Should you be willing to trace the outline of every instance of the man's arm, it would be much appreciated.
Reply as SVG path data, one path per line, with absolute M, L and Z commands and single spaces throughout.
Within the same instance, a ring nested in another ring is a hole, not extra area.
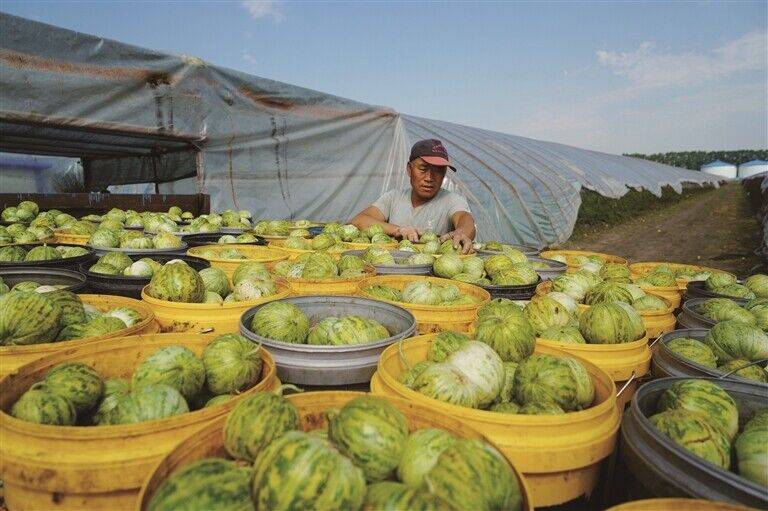
M 440 240 L 441 242 L 449 239 L 453 239 L 454 248 L 461 248 L 461 253 L 466 254 L 471 251 L 474 238 L 476 234 L 475 222 L 473 216 L 468 211 L 458 211 L 451 216 L 451 221 L 454 227 L 454 230 L 441 236 Z
M 365 229 L 372 225 L 377 224 L 382 226 L 386 235 L 407 239 L 413 242 L 417 242 L 420 234 L 414 227 L 403 227 L 387 222 L 383 213 L 375 206 L 370 206 L 356 215 L 350 222 L 361 230 Z
M 394 237 L 399 226 L 388 223 L 383 213 L 376 206 L 369 206 L 354 217 L 350 222 L 352 224 L 362 231 L 372 225 L 377 224 L 383 227 L 385 233 Z

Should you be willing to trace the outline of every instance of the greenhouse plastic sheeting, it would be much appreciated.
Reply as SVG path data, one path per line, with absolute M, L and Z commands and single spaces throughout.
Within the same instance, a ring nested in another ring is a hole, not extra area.
M 77 146 L 98 155 L 114 146 L 126 152 L 153 149 L 153 156 L 106 155 L 121 161 L 93 159 L 88 184 L 93 190 L 108 185 L 144 183 L 148 178 L 148 159 L 159 158 L 154 170 L 162 180 L 161 190 L 170 194 L 189 187 L 189 179 L 180 184 L 171 181 L 195 174 L 197 190 L 211 195 L 212 209 L 250 209 L 256 218 L 307 218 L 321 221 L 346 220 L 390 188 L 407 186 L 405 166 L 410 144 L 420 138 L 440 138 L 459 167 L 444 185 L 467 196 L 478 223 L 479 239 L 496 239 L 542 246 L 564 241 L 570 234 L 578 212 L 581 186 L 611 197 L 621 197 L 630 185 L 659 194 L 665 184 L 679 189 L 683 183 L 716 183 L 717 177 L 640 160 L 405 115 L 388 108 L 374 106 L 210 65 L 196 58 L 164 54 L 0 13 L 0 136 L 17 133 L 46 148 L 46 137 L 81 130 L 98 135 L 76 137 Z M 193 158 L 170 158 L 161 154 L 184 149 L 201 152 Z

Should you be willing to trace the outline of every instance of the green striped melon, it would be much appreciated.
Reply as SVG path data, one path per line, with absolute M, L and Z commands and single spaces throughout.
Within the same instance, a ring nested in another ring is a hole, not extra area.
M 269 271 L 262 263 L 255 261 L 251 261 L 240 264 L 235 270 L 232 277 L 232 283 L 236 286 L 240 281 L 252 278 L 260 280 L 271 279 Z
M 48 425 L 69 426 L 76 424 L 77 416 L 75 407 L 67 398 L 52 391 L 44 385 L 35 384 L 20 397 L 13 405 L 10 412 L 13 417 L 25 421 Z
M 13 291 L 0 296 L 0 345 L 26 345 L 44 343 L 54 341 L 61 327 L 62 310 L 57 304 L 49 299 L 46 295 L 33 292 L 21 292 Z
M 294 510 L 355 511 L 361 508 L 366 492 L 364 473 L 348 459 L 339 453 L 330 443 L 319 436 L 299 431 L 290 431 L 269 444 L 259 456 L 254 465 L 254 475 L 252 485 L 252 497 L 257 510 Z
M 174 302 L 189 303 L 202 303 L 205 296 L 205 286 L 203 281 L 198 272 L 186 264 L 178 263 L 180 264 L 167 264 L 154 274 L 150 282 L 148 291 L 151 296 L 157 299 Z
M 689 379 L 677 381 L 664 391 L 659 399 L 657 406 L 657 413 L 672 409 L 681 409 L 696 413 L 700 413 L 726 434 L 732 442 L 738 431 L 738 423 L 739 415 L 737 405 L 731 396 L 718 385 L 706 380 Z
M 153 352 L 135 369 L 132 379 L 132 385 L 134 389 L 149 384 L 163 384 L 172 387 L 180 392 L 186 400 L 191 400 L 200 392 L 205 382 L 206 370 L 202 361 L 187 347 L 176 345 L 161 348 Z
M 41 245 L 33 248 L 27 253 L 25 257 L 25 261 L 40 261 L 62 259 L 61 254 L 53 247 L 45 245 Z
M 15 284 L 11 289 L 13 291 L 29 292 L 36 291 L 41 285 L 34 281 L 22 281 Z
M 87 329 L 87 323 L 80 323 L 74 324 L 62 328 L 56 338 L 56 341 L 64 341 L 76 339 L 85 338 Z
M 736 440 L 735 447 L 737 466 L 739 474 L 763 487 L 768 487 L 768 425 L 755 425 L 741 433 Z
M 208 407 L 215 406 L 225 403 L 236 397 L 235 395 L 231 394 L 221 394 L 223 395 L 218 395 L 211 398 L 205 402 L 204 407 Z
M 515 362 L 504 362 L 504 377 L 501 389 L 495 403 L 511 403 L 514 399 L 514 380 L 518 364 Z
M 255 509 L 250 494 L 250 483 L 252 471 L 249 467 L 241 467 L 232 461 L 216 458 L 206 458 L 192 462 L 173 474 L 160 485 L 148 504 L 147 511 L 212 511 L 249 511 Z
M 158 384 L 147 384 L 133 390 L 128 394 L 118 399 L 118 403 L 109 417 L 109 424 L 129 424 L 162 419 L 189 412 L 189 406 L 181 394 L 175 389 L 166 385 Z
M 443 451 L 455 442 L 455 438 L 445 430 L 428 428 L 418 430 L 410 434 L 405 443 L 400 461 L 397 467 L 397 475 L 399 480 L 412 488 L 420 488 L 423 484 L 424 477 L 432 468 Z
M 426 491 L 410 487 L 401 483 L 389 481 L 385 481 L 369 485 L 363 507 L 363 511 L 449 511 L 453 508 L 438 497 Z
M 513 402 L 500 402 L 502 403 L 497 403 L 491 406 L 490 411 L 501 413 L 516 414 L 520 412 L 520 407 L 517 403 Z
M 111 420 L 110 415 L 117 406 L 119 399 L 130 393 L 130 381 L 122 378 L 113 378 L 104 381 L 104 386 L 103 397 L 94 414 L 92 420 L 93 424 L 110 424 Z
M 253 461 L 264 449 L 271 442 L 285 433 L 299 428 L 299 417 L 298 412 L 293 404 L 280 395 L 269 392 L 259 392 L 242 400 L 229 414 L 225 423 L 223 431 L 225 448 L 232 457 Z
M 535 354 L 520 362 L 515 373 L 513 387 L 516 401 L 522 405 L 547 401 L 551 401 L 566 411 L 580 410 L 588 407 L 593 403 L 595 392 L 594 385 L 588 372 L 581 362 L 573 358 L 542 354 Z
M 82 337 L 86 338 L 91 337 L 96 337 L 108 334 L 109 333 L 125 329 L 126 327 L 125 323 L 120 318 L 103 315 L 95 318 L 86 323 L 82 332 Z
M 18 246 L 8 246 L 4 247 L 0 247 L 0 261 L 5 262 L 19 262 L 24 261 L 26 255 L 26 251 L 22 247 Z
M 658 431 L 689 452 L 726 470 L 731 466 L 731 444 L 726 433 L 712 422 L 704 415 L 698 412 L 693 412 L 683 409 L 669 409 L 648 418 L 650 422 Z
M 360 396 L 350 401 L 337 413 L 329 414 L 329 437 L 339 449 L 364 471 L 367 481 L 380 481 L 391 475 L 400 461 L 404 445 L 409 433 L 407 421 L 401 412 L 384 399 L 372 396 Z
M 86 319 L 83 303 L 79 296 L 69 291 L 63 290 L 59 290 L 45 294 L 47 298 L 57 304 L 62 309 L 61 326 L 65 327 L 72 324 L 85 323 Z
M 261 346 L 238 334 L 225 334 L 218 337 L 205 347 L 202 354 L 202 361 L 204 365 L 206 384 L 211 393 L 215 395 L 238 392 L 253 387 L 259 380 L 262 370 Z
M 493 511 L 497 510 L 518 511 L 523 506 L 519 482 L 511 467 L 503 456 L 491 446 L 480 440 L 459 439 L 441 453 L 435 465 L 425 476 L 425 485 L 430 492 L 447 502 L 457 511 Z
M 98 372 L 86 364 L 78 362 L 72 362 L 58 365 L 49 370 L 43 381 L 47 388 L 53 392 L 69 399 L 75 407 L 78 415 L 87 413 L 94 408 L 102 397 L 104 386 L 102 379 Z

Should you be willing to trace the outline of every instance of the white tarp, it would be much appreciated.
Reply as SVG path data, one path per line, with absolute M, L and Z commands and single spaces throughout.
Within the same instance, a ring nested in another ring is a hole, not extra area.
M 476 216 L 480 237 L 542 246 L 567 240 L 577 216 L 582 186 L 611 197 L 620 197 L 630 187 L 642 187 L 658 195 L 665 184 L 679 189 L 682 183 L 716 183 L 716 177 L 645 161 L 400 114 L 391 109 L 366 104 L 210 65 L 197 59 L 164 54 L 11 16 L 0 14 L 0 120 L 34 120 L 38 129 L 22 135 L 46 136 L 39 126 L 61 129 L 127 125 L 138 131 L 199 137 L 201 153 L 196 159 L 196 178 L 170 182 L 195 173 L 190 158 L 169 157 L 157 162 L 127 160 L 100 162 L 92 186 L 146 183 L 148 172 L 157 176 L 162 193 L 190 193 L 193 182 L 198 191 L 210 194 L 213 209 L 250 209 L 256 218 L 307 218 L 321 221 L 346 220 L 390 188 L 406 185 L 405 163 L 411 142 L 423 138 L 440 138 L 459 168 L 446 185 L 466 195 Z

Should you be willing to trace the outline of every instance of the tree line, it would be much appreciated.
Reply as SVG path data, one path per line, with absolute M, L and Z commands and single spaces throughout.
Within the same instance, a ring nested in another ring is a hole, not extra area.
M 678 167 L 694 170 L 699 170 L 701 166 L 716 160 L 720 160 L 737 165 L 756 159 L 763 160 L 768 160 L 768 150 L 764 149 L 754 150 L 742 149 L 744 150 L 720 151 L 691 151 L 658 153 L 649 155 L 638 153 L 625 153 L 624 156 L 640 158 Z

